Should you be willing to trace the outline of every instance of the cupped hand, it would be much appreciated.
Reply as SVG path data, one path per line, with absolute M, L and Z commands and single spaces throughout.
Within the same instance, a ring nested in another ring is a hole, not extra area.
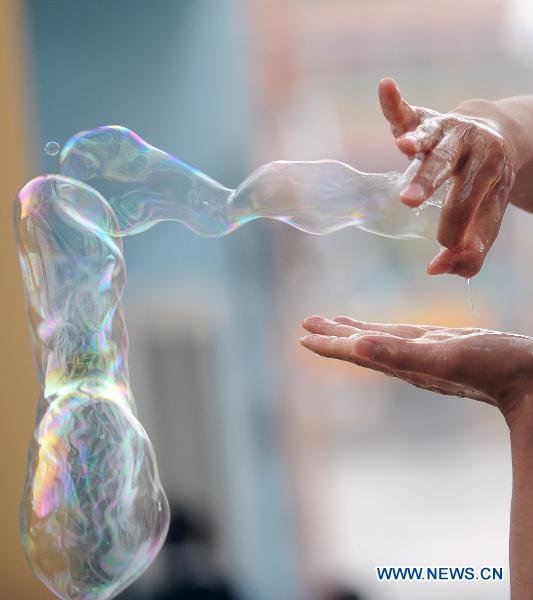
M 409 105 L 402 97 L 393 79 L 383 79 L 379 85 L 379 97 L 383 114 L 389 122 L 398 147 L 408 158 L 421 157 L 421 165 L 410 182 L 400 195 L 401 200 L 410 207 L 417 207 L 427 200 L 440 185 L 449 178 L 450 183 L 440 216 L 438 239 L 443 248 L 428 266 L 428 274 L 450 273 L 470 277 L 479 272 L 486 256 L 498 234 L 507 205 L 515 174 L 515 150 L 495 118 L 489 119 L 483 117 L 483 110 L 475 108 L 490 103 L 483 101 L 473 101 L 463 110 L 444 114 L 428 109 Z
M 333 320 L 312 316 L 304 320 L 303 326 L 310 334 L 300 339 L 303 346 L 324 357 L 340 359 L 399 378 L 415 386 L 444 394 L 471 398 L 491 404 L 499 408 L 510 425 L 533 389 L 533 338 L 525 336 L 482 329 L 461 328 L 449 328 L 423 325 L 367 323 L 340 316 Z

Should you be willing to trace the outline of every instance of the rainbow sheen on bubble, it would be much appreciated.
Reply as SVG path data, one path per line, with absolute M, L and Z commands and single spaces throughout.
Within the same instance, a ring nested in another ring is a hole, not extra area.
M 41 393 L 37 406 L 37 421 L 31 441 L 20 518 L 23 547 L 33 571 L 51 591 L 64 600 L 106 600 L 115 597 L 150 565 L 164 542 L 169 522 L 169 507 L 159 478 L 152 444 L 138 419 L 129 381 L 127 357 L 128 339 L 121 304 L 126 272 L 120 237 L 143 232 L 160 221 L 175 220 L 202 236 L 220 237 L 257 218 L 277 219 L 307 233 L 325 234 L 350 226 L 397 238 L 421 238 L 436 219 L 444 189 L 415 212 L 402 205 L 396 197 L 417 168 L 416 160 L 405 173 L 365 174 L 339 161 L 273 162 L 256 169 L 236 190 L 229 189 L 176 158 L 144 142 L 138 135 L 120 126 L 106 126 L 74 135 L 64 146 L 59 157 L 59 175 L 38 176 L 23 187 L 15 203 L 15 229 L 25 289 L 27 312 Z
M 61 148 L 59 144 L 55 141 L 49 141 L 45 144 L 44 149 L 44 151 L 47 155 L 52 157 L 58 155 L 61 149 Z
M 285 222 L 302 231 L 313 234 L 327 234 L 349 226 L 395 238 L 423 238 L 436 219 L 437 210 L 441 203 L 444 189 L 440 189 L 416 212 L 397 201 L 399 193 L 413 175 L 419 163 L 415 160 L 405 173 L 363 173 L 339 161 L 325 160 L 303 162 L 277 161 L 259 167 L 233 191 L 169 154 L 150 145 L 130 130 L 119 126 L 107 126 L 76 134 L 65 145 L 60 156 L 59 172 L 63 175 L 90 184 L 104 195 L 116 214 L 119 227 L 114 235 L 126 235 L 143 231 L 160 221 L 176 220 L 201 236 L 218 237 L 230 233 L 247 222 L 260 218 L 269 218 Z
M 37 409 L 37 422 L 30 445 L 27 476 L 20 514 L 23 546 L 33 571 L 59 598 L 87 600 L 112 598 L 139 576 L 152 561 L 163 544 L 169 522 L 168 503 L 160 482 L 151 442 L 138 420 L 129 382 L 127 363 L 128 338 L 121 308 L 121 299 L 125 278 L 125 268 L 120 238 L 112 238 L 107 232 L 117 227 L 116 217 L 106 201 L 93 189 L 79 182 L 58 176 L 35 178 L 22 189 L 15 207 L 15 223 L 37 371 L 42 390 Z

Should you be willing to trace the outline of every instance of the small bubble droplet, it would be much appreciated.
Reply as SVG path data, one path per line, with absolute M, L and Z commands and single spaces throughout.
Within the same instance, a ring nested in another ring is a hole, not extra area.
M 45 144 L 44 149 L 45 153 L 50 156 L 55 156 L 59 153 L 61 148 L 59 144 L 55 141 L 50 141 Z

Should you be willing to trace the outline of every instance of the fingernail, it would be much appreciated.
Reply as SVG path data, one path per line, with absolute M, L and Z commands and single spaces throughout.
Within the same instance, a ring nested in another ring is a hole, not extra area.
M 405 199 L 409 199 L 415 201 L 420 201 L 425 199 L 425 191 L 421 184 L 415 182 L 411 182 L 401 191 L 400 196 Z

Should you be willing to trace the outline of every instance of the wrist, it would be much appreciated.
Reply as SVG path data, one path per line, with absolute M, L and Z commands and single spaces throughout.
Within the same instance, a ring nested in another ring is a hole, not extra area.
M 529 385 L 524 389 L 516 390 L 507 394 L 505 398 L 500 401 L 499 405 L 511 433 L 511 439 L 520 439 L 524 441 L 529 441 L 533 447 L 533 386 Z

